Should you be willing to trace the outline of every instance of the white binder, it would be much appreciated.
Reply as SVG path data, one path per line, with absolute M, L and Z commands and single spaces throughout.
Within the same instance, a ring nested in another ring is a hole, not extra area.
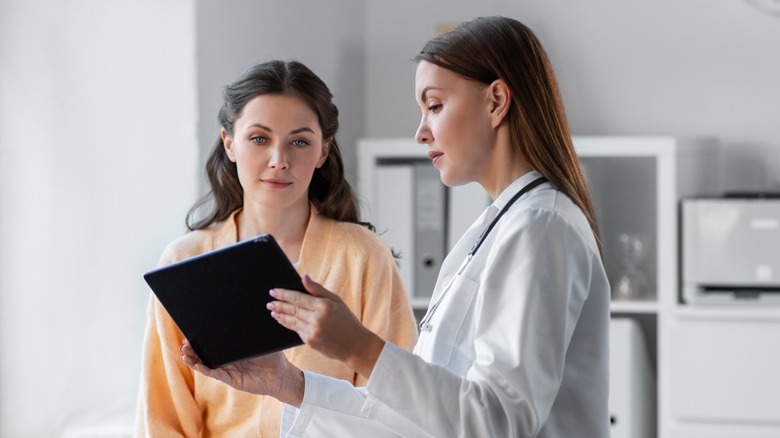
M 414 177 L 412 166 L 408 163 L 379 164 L 376 168 L 376 182 L 373 208 L 374 212 L 374 226 L 381 237 L 394 253 L 401 256 L 396 260 L 403 284 L 409 293 L 414 283 L 414 222 L 412 197 Z

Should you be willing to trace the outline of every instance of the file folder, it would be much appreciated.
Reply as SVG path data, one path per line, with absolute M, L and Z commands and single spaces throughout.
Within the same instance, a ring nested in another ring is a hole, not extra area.
M 374 184 L 373 221 L 381 237 L 400 258 L 396 259 L 402 281 L 414 305 L 425 305 L 431 297 L 440 268 L 448 249 L 449 211 L 449 190 L 441 181 L 439 172 L 427 159 L 384 159 L 377 162 Z M 478 215 L 479 209 L 464 215 L 469 224 Z M 462 198 L 463 204 L 471 204 L 475 195 L 471 193 Z M 458 224 L 460 232 L 465 231 L 466 224 Z M 465 205 L 457 209 L 464 210 Z M 478 191 L 484 196 L 484 191 Z
M 415 238 L 414 273 L 415 277 L 414 294 L 415 298 L 430 298 L 432 294 L 446 250 L 447 210 L 447 187 L 441 182 L 439 171 L 427 161 L 421 162 L 415 162 L 413 166 L 415 179 L 414 184 L 414 208 Z
M 396 261 L 402 281 L 408 293 L 412 294 L 412 289 L 414 285 L 414 238 L 413 207 L 412 198 L 414 178 L 413 170 L 409 162 L 392 162 L 385 164 L 379 164 L 376 169 L 375 201 L 372 207 L 374 214 L 373 220 L 378 234 L 397 256 Z

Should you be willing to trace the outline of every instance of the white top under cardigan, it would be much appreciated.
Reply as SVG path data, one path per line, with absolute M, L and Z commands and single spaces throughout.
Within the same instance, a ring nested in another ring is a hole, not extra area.
M 593 234 L 583 213 L 570 199 L 546 182 L 519 199 L 499 221 L 462 275 L 455 275 L 469 250 L 488 223 L 518 190 L 541 175 L 532 171 L 512 183 L 476 221 L 444 260 L 431 302 L 436 302 L 449 282 L 454 281 L 431 320 L 431 330 L 421 332 L 413 355 L 387 342 L 365 388 L 355 388 L 346 382 L 305 371 L 305 396 L 300 410 L 286 405 L 282 420 L 282 437 L 369 437 L 392 436 L 419 437 L 609 437 L 608 395 L 609 286 Z

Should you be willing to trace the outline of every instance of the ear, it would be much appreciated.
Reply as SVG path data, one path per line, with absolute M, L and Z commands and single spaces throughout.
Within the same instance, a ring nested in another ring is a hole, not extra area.
M 233 144 L 233 140 L 231 136 L 227 132 L 224 128 L 221 128 L 220 135 L 222 140 L 223 146 L 228 157 L 232 162 L 236 163 L 235 154 L 232 148 Z
M 504 80 L 500 79 L 497 79 L 488 86 L 488 97 L 490 105 L 490 110 L 491 124 L 493 128 L 497 128 L 506 117 L 510 108 L 512 97 L 508 87 Z
M 332 140 L 332 138 L 330 138 L 323 142 L 322 151 L 321 157 L 317 160 L 316 168 L 320 168 L 323 166 L 327 159 L 329 152 Z

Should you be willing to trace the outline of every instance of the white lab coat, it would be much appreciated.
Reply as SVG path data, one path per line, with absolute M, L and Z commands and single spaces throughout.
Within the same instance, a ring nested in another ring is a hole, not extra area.
M 511 184 L 477 220 L 444 260 L 431 302 L 436 302 L 449 283 L 453 282 L 430 321 L 431 330 L 422 331 L 413 354 L 388 343 L 383 350 L 365 388 L 354 388 L 347 382 L 305 372 L 305 396 L 300 410 L 286 405 L 282 421 L 282 437 L 370 437 L 393 436 L 420 437 L 609 437 L 608 390 L 608 366 L 609 286 L 593 234 L 584 215 L 571 200 L 546 182 L 519 199 L 502 217 L 461 275 L 456 275 L 471 246 L 501 208 L 523 186 L 541 175 L 532 171 Z

